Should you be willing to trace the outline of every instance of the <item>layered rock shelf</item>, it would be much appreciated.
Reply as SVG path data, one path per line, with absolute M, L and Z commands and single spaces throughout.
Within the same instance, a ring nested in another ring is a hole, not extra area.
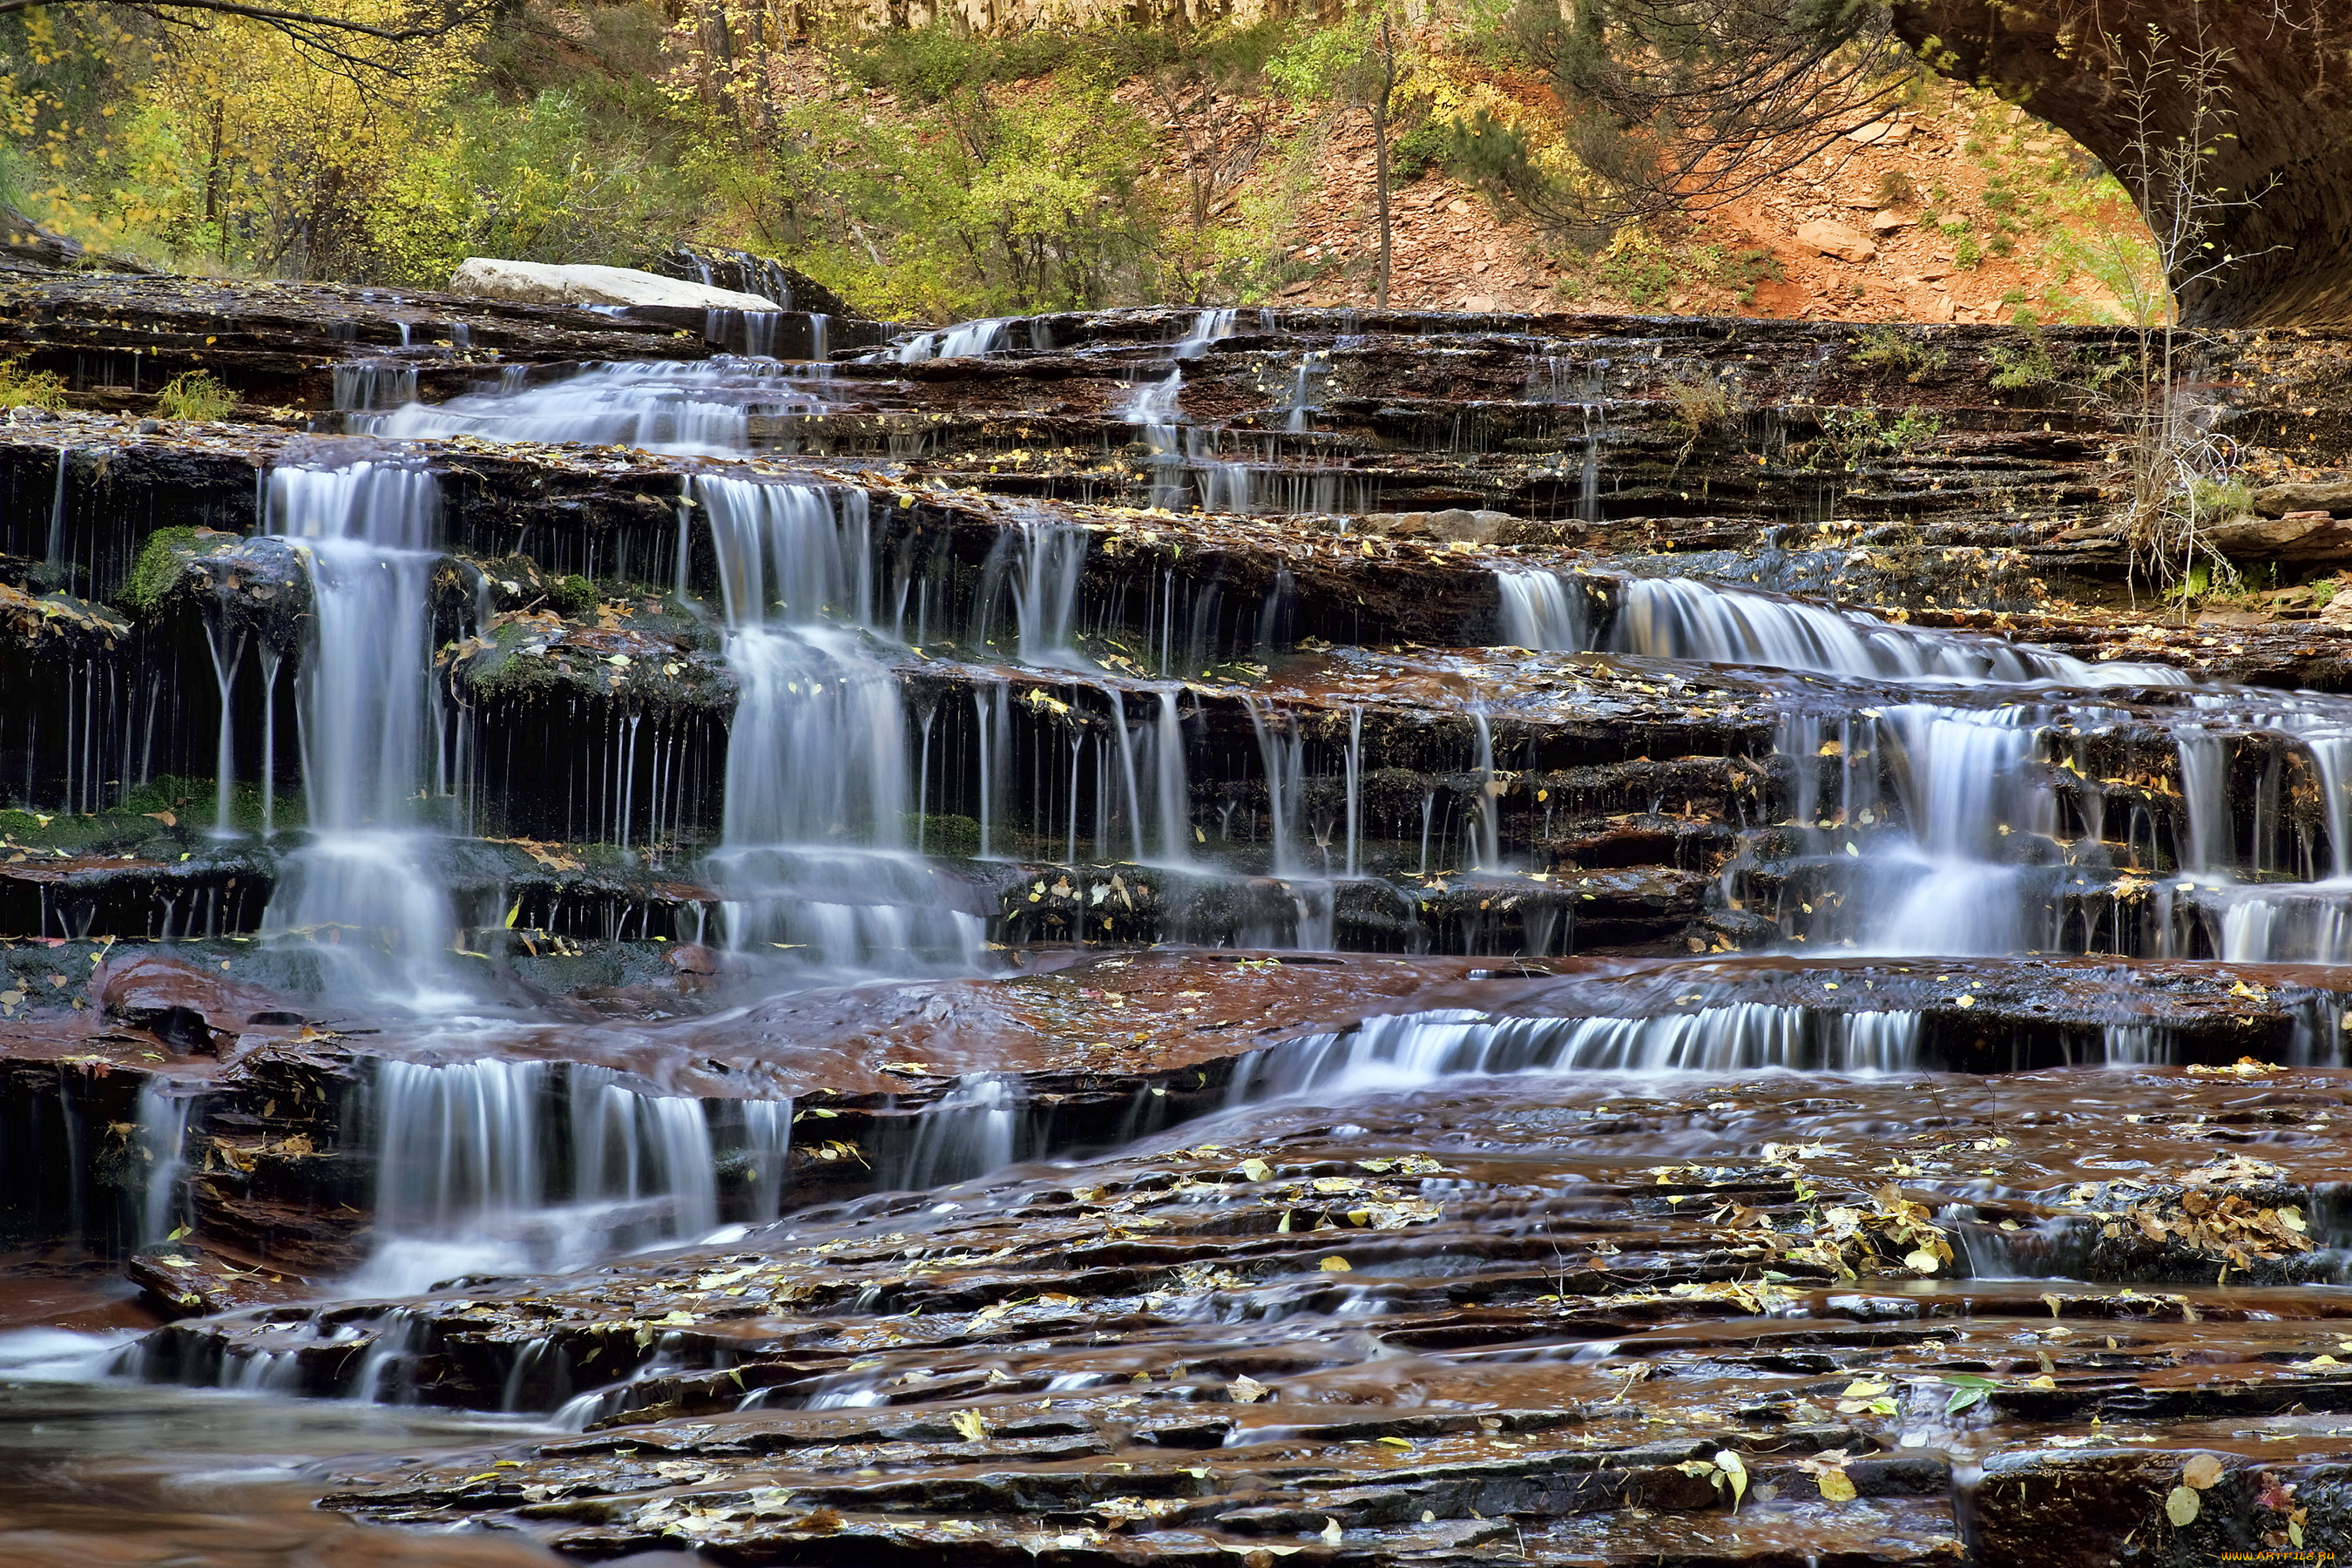
M 685 1551 L 735 1563 L 2197 1563 L 2231 1551 L 2347 1550 L 2339 1194 L 2352 914 L 2352 635 L 2323 575 L 2351 427 L 2339 341 L 2314 333 L 2199 337 L 2190 394 L 2240 464 L 2262 608 L 2182 615 L 2115 521 L 2133 483 L 2135 340 L 2118 332 L 1284 310 L 1075 313 L 897 333 L 816 314 L 710 322 L 330 289 L 75 276 L 0 285 L 0 347 L 67 377 L 70 407 L 0 423 L 0 1215 L 11 1325 L 86 1331 L 68 1373 L 93 1394 L 436 1415 L 430 1434 L 321 1467 L 304 1498 L 375 1531 L 493 1531 L 526 1562 Z M 173 422 L 146 406 L 163 376 L 206 367 L 239 396 L 229 422 Z

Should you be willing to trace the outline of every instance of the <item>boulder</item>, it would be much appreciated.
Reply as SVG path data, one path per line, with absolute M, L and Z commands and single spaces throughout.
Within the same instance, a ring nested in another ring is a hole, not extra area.
M 1876 255 L 1875 247 L 1870 238 L 1850 226 L 1829 220 L 1816 220 L 1799 225 L 1793 237 L 1801 246 L 1853 263 L 1867 262 Z
M 2293 512 L 2352 512 L 2352 479 L 2276 484 L 2255 490 L 2252 499 L 2253 510 L 2266 518 L 2282 518 Z
M 486 258 L 467 258 L 453 275 L 447 287 L 452 293 L 533 303 L 726 310 L 773 312 L 782 308 L 763 296 L 738 292 L 635 269 L 604 266 L 544 264 Z
M 2208 530 L 2206 539 L 2214 548 L 2235 559 L 2315 563 L 2352 559 L 2352 519 L 2336 519 L 2315 510 L 2282 517 L 2239 517 Z

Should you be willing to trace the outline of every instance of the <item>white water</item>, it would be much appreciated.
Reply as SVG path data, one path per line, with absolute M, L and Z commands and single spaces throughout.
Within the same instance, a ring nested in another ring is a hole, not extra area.
M 2162 665 L 2093 663 L 2027 644 L 1898 625 L 1870 615 L 1685 578 L 1625 578 L 1610 584 L 1620 602 L 1605 635 L 1597 640 L 1585 616 L 1558 611 L 1562 588 L 1552 574 L 1504 569 L 1496 573 L 1506 637 L 1518 647 L 1559 651 L 1603 651 L 1777 669 L 1916 681 L 2050 683 L 2085 688 L 2187 685 L 2184 673 Z
M 692 493 L 710 517 L 728 625 L 726 657 L 739 681 L 739 700 L 729 735 L 721 847 L 711 858 L 724 883 L 727 938 L 739 949 L 784 948 L 841 973 L 978 966 L 982 923 L 941 903 L 930 869 L 911 851 L 907 818 L 913 808 L 903 692 L 874 627 L 871 524 L 865 493 L 698 475 Z
M 1204 309 L 1199 311 L 1184 335 L 1174 346 L 1173 357 L 1181 361 L 1199 357 L 1213 342 L 1230 334 L 1234 330 L 1238 313 L 1235 310 L 1228 309 Z
M 723 1157 L 744 1166 L 743 1199 L 734 1217 L 754 1223 L 772 1217 L 792 1120 L 791 1101 L 720 1102 L 636 1092 L 607 1068 L 493 1058 L 444 1065 L 383 1061 L 372 1082 L 378 1163 L 372 1257 L 350 1289 L 363 1293 L 404 1296 L 461 1274 L 541 1271 L 572 1267 L 628 1249 L 706 1237 L 723 1218 L 718 1173 Z M 728 1146 L 722 1151 L 713 1125 L 724 1117 Z
M 150 1077 L 139 1092 L 135 1145 L 146 1165 L 139 1208 L 137 1245 L 148 1247 L 165 1240 L 182 1222 L 187 1166 L 184 1148 L 194 1096 L 166 1093 L 166 1080 Z
M 1008 608 L 1016 632 L 1015 657 L 1027 665 L 1096 674 L 1098 668 L 1074 647 L 1078 593 L 1090 542 L 1087 532 L 1079 526 L 1046 518 L 1024 519 L 999 535 L 984 567 L 980 595 L 980 624 L 973 628 L 973 641 L 983 642 Z
M 310 840 L 287 859 L 265 917 L 266 932 L 308 940 L 347 987 L 386 1002 L 422 1007 L 446 1003 L 456 994 L 442 956 L 450 946 L 454 922 L 446 896 L 428 867 L 433 847 L 425 807 L 435 780 L 439 709 L 432 695 L 427 596 L 439 521 L 438 488 L 430 472 L 393 460 L 368 458 L 332 467 L 279 468 L 270 475 L 267 500 L 268 531 L 299 543 L 308 563 L 311 594 L 310 633 L 295 686 Z
M 1917 1015 L 1889 1012 L 1826 1013 L 1797 1006 L 1738 1003 L 1694 1008 L 1688 1013 L 1644 1018 L 1499 1017 L 1464 1010 L 1374 1016 L 1354 1030 L 1296 1040 L 1257 1053 L 1235 1072 L 1229 1098 L 1234 1105 L 1307 1092 L 1335 1097 L 1422 1087 L 1447 1078 L 1526 1072 L 1730 1073 L 1769 1069 L 1892 1072 L 1916 1069 Z
M 375 433 L 394 439 L 472 436 L 488 440 L 623 447 L 678 455 L 739 455 L 751 447 L 751 420 L 754 414 L 772 417 L 824 413 L 830 405 L 824 379 L 810 367 L 722 356 L 707 361 L 612 363 L 546 384 L 474 394 L 436 405 L 411 404 L 374 419 Z
M 980 319 L 943 330 L 916 333 L 874 357 L 901 363 L 919 363 L 932 360 L 982 355 L 1002 347 L 1010 319 Z

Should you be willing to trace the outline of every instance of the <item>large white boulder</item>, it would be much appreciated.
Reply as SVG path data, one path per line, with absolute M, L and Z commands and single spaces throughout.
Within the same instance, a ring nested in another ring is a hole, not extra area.
M 772 312 L 783 308 L 765 297 L 729 290 L 641 270 L 606 266 L 544 264 L 489 258 L 467 258 L 454 273 L 447 289 L 452 293 L 533 303 L 622 306 L 654 306 Z

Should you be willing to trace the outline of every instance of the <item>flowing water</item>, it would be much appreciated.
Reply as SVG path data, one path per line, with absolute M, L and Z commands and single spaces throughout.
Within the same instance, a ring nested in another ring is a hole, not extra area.
M 761 360 L 774 320 L 732 323 L 754 354 L 637 363 L 414 403 L 415 373 L 361 366 L 337 373 L 339 407 L 366 438 L 295 444 L 267 476 L 259 531 L 297 552 L 309 609 L 290 686 L 303 801 L 257 934 L 279 974 L 321 999 L 339 1057 L 331 1107 L 300 1109 L 340 1141 L 234 1142 L 293 1113 L 294 1091 L 272 1086 L 259 1113 L 216 1081 L 228 1068 L 198 1063 L 142 1079 L 125 1121 L 68 1114 L 68 1137 L 117 1124 L 131 1245 L 169 1251 L 200 1214 L 193 1177 L 264 1158 L 349 1162 L 335 1200 L 363 1222 L 337 1279 L 312 1279 L 214 1346 L 163 1331 L 105 1363 L 108 1346 L 64 1338 L 21 1342 L 0 1384 L 0 1434 L 61 1419 L 58 1379 L 142 1375 L 242 1394 L 153 1393 L 120 1382 L 77 1396 L 199 1446 L 234 1477 L 199 1512 L 257 1531 L 315 1478 L 301 1466 L 383 1449 L 497 1440 L 462 1423 L 360 1413 L 453 1394 L 451 1290 L 485 1295 L 667 1248 L 793 1246 L 803 1184 L 837 1202 L 826 1234 L 893 1258 L 908 1236 L 1001 1212 L 1086 1203 L 1169 1162 L 1193 1162 L 1171 1187 L 1187 1203 L 1231 1197 L 1200 1173 L 1380 1137 L 1386 1164 L 1324 1153 L 1296 1198 L 1232 1235 L 1381 1229 L 1431 1219 L 1386 1190 L 1337 1207 L 1313 1194 L 1359 1189 L 1429 1148 L 1462 1165 L 1497 1235 L 1603 1181 L 1580 1161 L 1723 1198 L 1719 1225 L 1794 1202 L 1702 1169 L 1897 1124 L 1903 1097 L 2026 1064 L 2169 1072 L 2205 1036 L 2121 972 L 1982 970 L 2021 995 L 2038 984 L 2112 990 L 2046 1038 L 2013 1020 L 2008 1058 L 1969 1067 L 1996 1000 L 1969 964 L 2127 960 L 2352 963 L 2352 700 L 2197 683 L 2169 668 L 1907 625 L 1854 609 L 1677 576 L 1633 576 L 1500 556 L 1476 569 L 1496 647 L 1391 649 L 1399 690 L 1344 685 L 1378 654 L 1292 637 L 1302 594 L 1287 565 L 1233 582 L 1129 567 L 1104 531 L 1042 501 L 998 498 L 985 547 L 934 536 L 890 486 L 729 461 L 682 464 L 650 590 L 710 650 L 730 694 L 699 850 L 666 847 L 663 806 L 640 829 L 640 713 L 614 753 L 597 867 L 694 909 L 648 963 L 721 988 L 722 1007 L 628 1016 L 622 975 L 582 1001 L 531 991 L 523 892 L 501 881 L 486 914 L 467 859 L 492 812 L 451 762 L 490 720 L 466 712 L 449 652 L 502 633 L 489 572 L 453 561 L 441 479 L 407 441 L 462 437 L 624 447 L 688 459 L 775 457 L 840 406 L 827 378 Z M 1139 500 L 1160 510 L 1362 513 L 1353 471 L 1285 464 L 1317 432 L 1346 335 L 1255 366 L 1262 407 L 1212 424 L 1187 411 L 1276 319 L 1213 309 L 1118 362 Z M 574 1337 L 500 1338 L 463 1374 L 563 1426 L 677 1401 L 678 1410 L 877 1408 L 932 1374 L 877 1355 L 808 1371 L 804 1381 L 705 1386 L 729 1373 L 704 1326 L 756 1264 L 694 1263 L 698 1306 L 629 1317 L 627 1354 L 598 1363 Z M 1682 774 L 1570 814 L 1576 774 L 1673 759 L 1627 742 L 1560 752 L 1541 702 L 1627 710 L 1635 693 L 1727 692 L 1751 707 L 1718 757 L 1763 784 L 1712 813 Z M 1277 1310 L 1242 1305 L 1245 1259 L 1182 1277 L 1254 1335 L 1267 1379 L 1347 1323 L 1419 1311 L 1443 1294 L 1355 1266 L 1319 1270 Z M 2081 1159 L 2050 1152 L 2042 1169 L 1981 1177 L 1959 1258 L 1979 1281 L 2091 1269 L 2093 1247 L 2058 1210 Z M 1286 952 L 1214 960 L 1148 1000 L 1115 966 L 1088 968 L 994 1044 L 1079 1041 L 1037 1075 L 970 1051 L 983 981 L 1189 937 Z M 1349 949 L 1404 966 L 1463 954 L 1446 984 L 1503 987 L 1550 973 L 1536 961 L 1601 952 L 1575 984 L 1619 990 L 1483 1004 L 1419 980 L 1392 1008 L 1372 970 L 1344 970 L 1316 1006 L 1275 1016 L 1229 1001 L 1218 985 L 1312 973 Z M 239 731 L 247 647 L 273 695 L 279 664 L 225 618 L 206 625 L 218 713 L 216 841 L 235 847 L 240 766 L 277 783 L 274 702 Z M 1575 470 L 1562 508 L 1596 521 L 1609 486 L 1608 363 L 1539 355 L 1526 401 L 1571 411 Z M 2323 978 L 2236 982 L 2283 1021 L 2247 1048 L 2323 1070 L 2343 1063 L 2344 1015 Z M 54 1473 L 77 1494 L 143 1514 L 182 1506 L 195 1466 L 82 1442 Z M 846 999 L 827 1040 L 865 1087 L 814 1097 L 763 1053 L 801 994 Z M 910 334 L 843 373 L 1053 350 L 1045 324 L 1003 319 Z M 1069 1392 L 1150 1382 L 1150 1358 L 1099 1365 L 1057 1351 L 1049 1376 L 1008 1354 L 971 1385 Z M 89 1521 L 21 1480 L 0 1483 L 0 1521 L 76 1540 Z M 239 1068 L 289 1043 L 257 1004 L 240 1020 L 205 1019 Z M 1154 1060 L 1160 1024 L 1237 1032 L 1200 1060 Z M 923 1269 L 835 1289 L 827 1310 L 863 1315 Z M 1414 1142 L 1413 1118 L 1475 1104 L 1456 1142 Z M 1612 1099 L 1638 1101 L 1639 1137 L 1602 1157 Z M 1685 840 L 1685 860 L 1611 860 L 1612 845 Z M 1432 1278 L 1495 1265 L 1465 1231 Z M 1700 973 L 1743 931 L 1756 967 Z M 1619 1360 L 1614 1340 L 1534 1360 Z M 1412 1352 L 1440 1361 L 1455 1331 L 1429 1329 Z M 1728 1107 L 1773 1101 L 1754 1138 Z M 533 1549 L 484 1545 L 483 1562 L 540 1561 Z

